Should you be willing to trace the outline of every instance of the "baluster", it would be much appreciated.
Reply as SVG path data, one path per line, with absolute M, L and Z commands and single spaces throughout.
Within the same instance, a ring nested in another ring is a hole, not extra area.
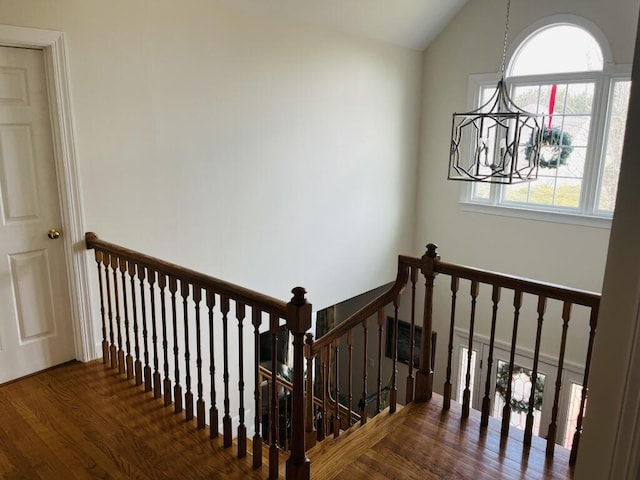
M 183 320 L 184 328 L 185 350 L 184 359 L 185 357 L 185 387 L 186 391 L 185 396 L 185 420 L 188 421 L 192 420 L 194 415 L 193 410 L 193 394 L 191 390 L 190 350 L 189 326 L 188 311 L 188 300 L 190 288 L 189 283 L 184 280 L 181 280 L 181 293 L 183 300 Z
M 239 391 L 239 420 L 237 440 L 238 446 L 238 458 L 245 457 L 247 449 L 246 444 L 245 408 L 244 405 L 244 361 L 243 346 L 244 342 L 243 333 L 243 321 L 245 317 L 245 304 L 236 301 L 236 317 L 238 321 L 239 355 L 238 373 L 239 377 L 238 387 Z
M 517 334 L 520 309 L 522 304 L 522 292 L 517 289 L 514 293 L 514 321 L 512 333 L 512 337 L 510 354 L 506 396 L 505 397 L 505 404 L 503 408 L 502 424 L 501 429 L 501 437 L 507 438 L 510 424 L 511 408 L 512 384 Z
M 262 411 L 260 385 L 260 377 L 259 368 L 261 360 L 260 355 L 260 339 L 261 311 L 254 307 L 252 310 L 252 322 L 254 329 L 254 356 L 255 360 L 254 365 L 255 370 L 254 381 L 254 405 L 255 411 L 253 445 L 253 469 L 261 468 L 262 462 L 262 439 L 261 435 Z
M 122 344 L 122 333 L 119 296 L 118 289 L 118 279 L 117 270 L 119 265 L 119 261 L 118 257 L 112 256 L 111 261 L 113 275 L 114 291 L 115 315 L 117 330 L 118 352 L 118 373 L 122 375 L 125 371 L 125 356 Z
M 169 289 L 171 297 L 171 308 L 172 314 L 173 336 L 174 370 L 174 413 L 179 413 L 183 411 L 182 400 L 182 388 L 180 384 L 179 357 L 178 335 L 177 314 L 176 291 L 177 293 L 177 280 L 175 277 L 169 276 Z
M 197 425 L 197 429 L 203 429 L 206 423 L 205 412 L 205 403 L 203 399 L 202 360 L 201 337 L 200 303 L 202 298 L 201 289 L 199 286 L 193 285 L 193 299 L 195 306 L 196 338 L 196 349 L 197 383 L 198 399 L 196 403 Z
M 279 441 L 279 416 L 277 388 L 277 362 L 279 318 L 276 315 L 270 314 L 270 328 L 272 341 L 271 350 L 271 374 L 270 397 L 270 437 L 269 460 L 269 477 L 275 479 L 279 477 L 279 451 L 278 447 Z
M 126 366 L 127 380 L 133 379 L 133 357 L 131 353 L 130 330 L 129 313 L 127 298 L 126 277 L 125 276 L 128 269 L 127 262 L 126 260 L 121 258 L 119 263 L 121 274 L 122 293 L 124 316 L 124 322 L 126 345 Z
M 479 288 L 479 283 L 475 280 L 471 282 L 471 311 L 469 333 L 467 357 L 467 361 L 465 381 L 465 388 L 463 394 L 462 417 L 466 418 L 469 416 L 471 395 L 470 387 L 471 373 L 471 367 L 473 348 L 473 341 L 475 322 L 477 299 Z
M 228 323 L 229 301 L 229 297 L 221 296 L 221 309 L 223 324 L 223 360 L 224 402 L 223 431 L 223 444 L 226 449 L 232 445 L 232 423 L 230 415 L 229 380 L 229 368 L 228 351 L 229 347 L 228 342 Z
M 339 396 L 340 392 L 339 387 L 339 374 L 340 370 L 339 365 L 339 356 L 340 338 L 337 338 L 334 344 L 334 390 L 334 411 L 333 434 L 334 438 L 338 438 L 340 431 L 341 420 L 340 413 L 340 409 Z
M 590 329 L 583 381 L 582 385 L 581 400 L 576 425 L 576 430 L 574 434 L 570 456 L 570 465 L 576 465 L 578 448 L 582 430 L 582 426 L 586 402 L 588 394 L 588 385 L 589 375 L 596 329 L 597 327 L 598 312 L 599 308 L 598 306 L 591 307 L 590 325 Z
M 446 374 L 446 379 L 444 387 L 443 410 L 449 410 L 451 401 L 452 389 L 451 377 L 452 373 L 453 341 L 455 325 L 457 293 L 459 288 L 459 277 L 451 276 L 451 310 L 449 334 L 448 351 Z
M 382 348 L 384 323 L 385 317 L 383 309 L 379 309 L 377 317 L 378 331 L 378 341 L 377 364 L 377 387 L 376 410 L 376 414 L 380 413 L 381 409 L 382 381 Z
M 347 429 L 353 424 L 352 411 L 353 394 L 352 387 L 353 358 L 353 342 L 354 334 L 352 328 L 347 334 L 348 362 L 348 391 L 347 395 L 348 401 L 347 408 Z
M 409 354 L 410 358 L 408 370 L 406 393 L 406 404 L 408 404 L 414 400 L 414 385 L 415 381 L 414 370 L 415 335 L 415 318 L 416 296 L 416 287 L 418 270 L 414 267 L 411 267 L 410 271 L 411 289 L 411 310 L 409 346 L 410 350 Z
M 135 262 L 129 261 L 128 264 L 128 270 L 130 281 L 131 301 L 133 316 L 134 345 L 135 359 L 132 370 L 134 371 L 135 384 L 137 386 L 141 385 L 143 381 L 142 374 L 142 366 L 140 358 L 139 333 L 138 317 L 137 312 L 137 305 L 135 284 L 136 266 Z
M 157 333 L 156 315 L 155 296 L 155 287 L 154 287 L 156 276 L 156 272 L 148 268 L 147 271 L 147 278 L 149 285 L 149 292 L 151 313 L 152 331 L 152 341 L 153 345 L 154 365 L 153 381 L 154 399 L 158 399 L 162 396 L 161 377 L 159 370 L 158 345 L 157 342 L 158 338 Z
M 565 301 L 563 305 L 563 309 L 562 316 L 563 322 L 561 342 L 560 352 L 558 360 L 557 373 L 555 387 L 554 401 L 552 411 L 551 422 L 549 426 L 547 437 L 546 454 L 548 457 L 552 457 L 554 453 L 557 430 L 557 419 L 559 407 L 559 400 L 562 383 L 562 374 L 564 366 L 564 360 L 568 327 L 571 314 L 572 303 Z
M 267 425 L 262 429 L 266 435 L 266 443 L 270 446 L 272 442 L 272 435 L 271 426 L 273 422 L 271 414 L 271 406 L 272 402 L 271 397 L 271 375 L 265 377 L 263 381 L 266 381 L 266 389 L 268 393 L 268 398 L 267 407 L 268 411 L 267 418 Z
M 281 386 L 283 393 L 283 397 L 282 401 L 284 402 L 283 406 L 283 410 L 281 414 L 283 418 L 282 419 L 282 424 L 284 427 L 284 431 L 279 433 L 284 433 L 284 438 L 281 438 L 280 443 L 284 451 L 288 451 L 290 447 L 289 437 L 287 425 L 288 425 L 288 405 L 289 405 L 287 389 L 283 386 Z
M 314 389 L 313 384 L 313 352 L 312 354 L 313 336 L 312 332 L 305 335 L 305 355 L 307 364 L 306 371 L 306 411 L 305 424 L 306 440 L 305 444 L 309 449 L 316 444 L 317 438 L 317 434 L 315 424 Z
M 215 377 L 214 337 L 214 317 L 213 310 L 215 306 L 215 294 L 210 290 L 206 290 L 206 300 L 208 312 L 209 328 L 209 345 L 210 367 L 211 404 L 209 413 L 210 423 L 210 438 L 218 437 L 219 433 L 218 427 L 219 425 L 219 418 L 216 400 Z
M 110 368 L 113 369 L 117 368 L 117 349 L 114 337 L 115 328 L 114 319 L 112 308 L 111 292 L 109 271 L 109 267 L 111 264 L 111 259 L 110 255 L 105 253 L 104 255 L 105 269 L 105 278 L 107 298 L 108 317 L 110 328 L 109 336 L 110 340 Z
M 524 445 L 531 445 L 532 440 L 534 416 L 533 413 L 535 401 L 536 384 L 538 375 L 538 366 L 540 350 L 542 328 L 544 315 L 546 308 L 546 297 L 540 296 L 538 299 L 538 304 L 537 309 L 538 317 L 536 337 L 534 354 L 533 369 L 531 377 L 531 390 L 529 398 L 524 437 L 523 441 Z
M 389 413 L 393 413 L 396 411 L 397 403 L 397 378 L 398 372 L 397 368 L 398 346 L 398 319 L 399 297 L 396 297 L 393 302 L 394 308 L 394 322 L 393 329 L 394 327 L 393 337 L 394 341 L 393 352 L 393 363 L 392 380 L 389 395 Z M 408 361 L 412 362 L 412 356 Z
M 492 301 L 493 305 L 492 310 L 492 315 L 490 339 L 486 375 L 485 390 L 482 405 L 481 426 L 488 427 L 491 401 L 490 394 L 492 375 L 493 358 L 498 307 L 500 299 L 501 290 L 499 286 L 494 285 L 492 292 Z
M 362 406 L 361 411 L 361 425 L 364 425 L 367 421 L 367 385 L 368 377 L 367 373 L 368 349 L 368 318 L 362 321 L 363 329 L 363 387 L 361 403 Z
M 138 273 L 140 293 L 141 303 L 141 309 L 143 333 L 144 367 L 144 389 L 146 393 L 153 389 L 151 373 L 151 369 L 149 363 L 148 334 L 147 325 L 148 327 L 146 308 L 146 302 L 144 290 L 144 281 L 146 272 L 146 268 L 142 265 L 138 265 Z
M 427 244 L 427 251 L 422 258 L 422 265 L 421 269 L 425 280 L 425 293 L 423 317 L 423 327 L 421 343 L 421 347 L 420 365 L 416 377 L 416 400 L 421 402 L 431 400 L 433 389 L 433 365 L 432 361 L 433 299 L 433 292 L 436 273 L 435 266 L 439 258 L 437 255 L 437 246 L 434 244 Z
M 322 404 L 323 412 L 322 416 L 323 430 L 323 438 L 330 432 L 329 413 L 330 387 L 329 389 L 330 381 L 330 356 L 331 344 L 330 344 L 323 348 L 322 352 L 323 360 L 322 366 L 323 372 L 322 374 L 323 378 L 323 400 Z
M 166 283 L 166 276 L 164 273 L 158 272 L 158 286 L 160 290 L 161 310 L 161 317 L 163 338 L 162 347 L 163 345 L 164 365 L 164 406 L 169 406 L 172 402 L 172 383 L 170 378 L 168 354 L 169 350 L 169 346 L 167 330 L 166 305 L 165 291 Z
M 100 308 L 102 331 L 102 338 L 103 364 L 106 364 L 109 354 L 109 345 L 107 340 L 106 323 L 103 289 L 102 270 L 101 266 L 102 258 L 102 252 L 98 250 L 95 250 L 95 258 L 97 266 L 98 274 L 99 288 L 100 304 Z

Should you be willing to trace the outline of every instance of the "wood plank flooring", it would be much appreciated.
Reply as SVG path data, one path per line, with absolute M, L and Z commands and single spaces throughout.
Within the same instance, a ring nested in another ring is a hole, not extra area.
M 185 422 L 183 414 L 175 416 L 172 407 L 164 407 L 161 400 L 156 401 L 113 370 L 105 369 L 101 362 L 82 364 L 74 362 L 0 387 L 0 479 L 38 479 L 265 479 L 268 471 L 265 457 L 260 471 L 251 470 L 251 456 L 240 460 L 235 457 L 235 446 L 224 450 L 221 439 L 210 440 L 208 429 L 197 431 L 194 422 Z M 373 480 L 414 479 L 489 479 L 556 480 L 572 478 L 566 449 L 558 448 L 554 461 L 545 460 L 543 441 L 536 441 L 528 453 L 523 454 L 522 443 L 516 433 L 501 445 L 498 422 L 491 422 L 488 429 L 480 430 L 477 411 L 463 423 L 456 403 L 448 413 L 441 412 L 441 397 L 435 396 L 431 402 L 410 405 L 391 415 L 384 413 L 370 420 L 365 427 L 358 427 L 335 439 L 327 440 L 310 451 L 312 479 L 369 479 Z M 280 472 L 283 479 L 286 455 L 282 454 Z
M 74 362 L 0 387 L 0 478 L 5 479 L 186 479 L 265 479 L 268 473 L 266 462 L 258 472 L 251 469 L 251 456 L 240 460 L 235 457 L 235 446 L 223 450 L 221 438 L 209 440 L 209 429 L 197 431 L 194 421 L 186 422 L 183 414 L 173 415 L 173 407 L 164 407 L 161 400 L 155 400 L 112 370 L 105 369 L 100 361 L 82 365 Z
M 512 429 L 512 436 L 501 445 L 499 421 L 491 421 L 488 429 L 480 430 L 479 412 L 473 412 L 469 419 L 461 421 L 460 406 L 453 403 L 450 412 L 442 412 L 442 398 L 435 395 L 429 403 L 414 403 L 391 415 L 385 412 L 371 420 L 363 427 L 359 427 L 338 438 L 326 441 L 310 450 L 312 479 L 393 479 L 424 480 L 439 479 L 476 480 L 480 479 L 495 480 L 564 480 L 574 478 L 568 463 L 569 453 L 566 449 L 557 447 L 555 458 L 547 461 L 544 453 L 545 445 L 542 439 L 536 438 L 528 452 L 523 453 L 520 431 Z

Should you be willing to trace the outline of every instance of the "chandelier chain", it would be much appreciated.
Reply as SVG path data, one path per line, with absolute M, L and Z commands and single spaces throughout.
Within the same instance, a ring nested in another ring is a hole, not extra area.
M 509 25 L 510 13 L 510 6 L 511 0 L 507 0 L 506 14 L 505 27 L 503 45 L 502 59 L 501 70 L 501 78 L 505 79 L 504 78 L 506 66 L 506 62 L 507 44 Z

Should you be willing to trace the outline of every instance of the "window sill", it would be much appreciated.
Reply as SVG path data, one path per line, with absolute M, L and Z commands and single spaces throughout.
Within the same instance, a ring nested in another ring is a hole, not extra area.
M 461 209 L 468 212 L 510 217 L 531 220 L 562 224 L 583 226 L 595 228 L 610 229 L 611 227 L 612 219 L 607 217 L 593 216 L 565 212 L 551 211 L 540 209 L 522 208 L 475 203 L 467 201 L 460 201 Z

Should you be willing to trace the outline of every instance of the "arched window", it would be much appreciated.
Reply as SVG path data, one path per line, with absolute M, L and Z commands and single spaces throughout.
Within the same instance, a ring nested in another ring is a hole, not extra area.
M 473 203 L 540 211 L 571 214 L 584 217 L 611 217 L 614 206 L 625 125 L 630 83 L 630 68 L 613 66 L 605 39 L 593 26 L 585 27 L 586 22 L 551 21 L 534 29 L 515 44 L 506 73 L 506 81 L 515 104 L 525 110 L 545 115 L 544 136 L 545 141 L 537 180 L 529 183 L 512 185 L 472 185 L 467 199 Z M 477 105 L 489 97 L 495 87 L 491 86 L 486 78 L 477 81 Z

